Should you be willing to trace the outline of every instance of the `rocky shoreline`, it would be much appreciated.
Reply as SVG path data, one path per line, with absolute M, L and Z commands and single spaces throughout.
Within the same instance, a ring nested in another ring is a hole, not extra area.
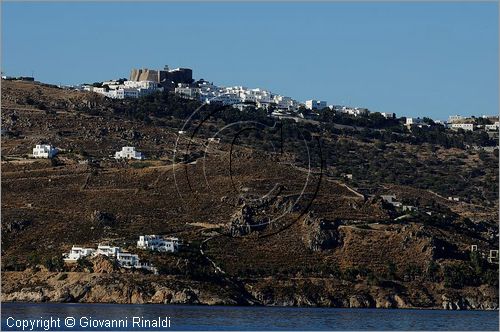
M 135 273 L 45 272 L 28 270 L 21 272 L 3 272 L 1 302 L 39 302 L 146 304 L 232 305 L 248 305 L 310 307 L 369 308 L 432 309 L 463 310 L 498 310 L 498 296 L 496 290 L 490 287 L 456 290 L 441 290 L 436 287 L 422 292 L 410 285 L 403 291 L 359 284 L 354 285 L 340 284 L 335 280 L 323 278 L 312 278 L 280 280 L 272 278 L 246 280 L 238 284 L 222 280 L 197 281 L 173 276 L 158 276 Z

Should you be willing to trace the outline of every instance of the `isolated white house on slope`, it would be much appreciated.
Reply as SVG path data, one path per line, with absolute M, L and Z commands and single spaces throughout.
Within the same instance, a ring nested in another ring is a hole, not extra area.
M 58 152 L 58 150 L 54 147 L 50 145 L 46 144 L 38 144 L 40 145 L 36 145 L 33 149 L 33 157 L 36 158 L 53 158 Z
M 135 147 L 122 147 L 122 150 L 115 153 L 115 159 L 137 159 L 141 160 L 145 158 L 144 157 L 142 153 L 135 150 Z

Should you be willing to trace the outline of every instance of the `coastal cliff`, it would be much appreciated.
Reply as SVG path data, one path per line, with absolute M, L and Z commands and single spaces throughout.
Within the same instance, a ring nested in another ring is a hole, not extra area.
M 331 279 L 320 279 L 300 278 L 293 280 L 276 280 L 269 278 L 262 280 L 247 280 L 243 289 L 234 284 L 220 280 L 202 282 L 174 277 L 167 277 L 134 273 L 125 274 L 119 273 L 55 272 L 34 271 L 29 270 L 21 272 L 3 272 L 1 301 L 6 302 L 65 302 L 74 303 L 169 304 L 218 305 L 245 305 L 358 308 L 419 308 L 461 310 L 498 310 L 498 297 L 495 289 L 491 287 L 483 287 L 479 289 L 465 289 L 458 292 L 452 292 L 441 289 L 433 289 L 432 293 L 419 292 L 418 285 L 413 285 L 403 291 L 392 291 L 385 288 L 356 284 L 354 288 Z

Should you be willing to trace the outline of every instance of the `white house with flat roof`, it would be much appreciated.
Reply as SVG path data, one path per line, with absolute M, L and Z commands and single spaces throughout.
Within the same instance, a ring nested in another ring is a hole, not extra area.
M 120 247 L 115 247 L 107 245 L 103 245 L 99 244 L 96 251 L 95 250 L 95 255 L 104 255 L 110 257 L 116 257 L 119 251 L 120 252 L 121 251 Z
M 381 195 L 382 200 L 390 204 L 395 207 L 401 207 L 402 205 L 402 203 L 398 201 L 396 201 L 396 195 Z
M 307 100 L 305 103 L 305 105 L 306 109 L 313 110 L 319 110 L 323 109 L 327 107 L 327 103 L 326 101 L 314 100 Z
M 474 124 L 472 123 L 452 123 L 451 126 L 452 129 L 462 129 L 468 131 L 473 131 L 474 129 Z
M 127 147 L 122 147 L 122 150 L 115 153 L 115 159 L 136 159 L 140 160 L 144 159 L 144 157 L 142 153 L 135 150 L 135 147 L 129 147 L 131 146 Z
M 406 125 L 408 126 L 422 124 L 423 122 L 423 120 L 419 118 L 417 118 L 407 117 L 406 120 Z
M 395 113 L 387 112 L 382 112 L 381 115 L 388 119 L 391 119 L 396 117 Z
M 485 129 L 488 131 L 495 131 L 499 130 L 500 122 L 496 121 L 498 122 L 493 123 L 495 124 L 489 125 L 485 125 Z
M 116 259 L 120 266 L 128 268 L 134 267 L 139 268 L 143 267 L 142 266 L 139 259 L 138 255 L 125 252 L 118 252 L 116 256 Z
M 144 236 L 139 236 L 139 240 L 137 242 L 137 248 L 150 250 L 162 252 L 177 252 L 179 244 L 179 239 L 174 237 L 170 237 L 164 238 L 163 236 L 155 235 L 142 235 Z
M 69 263 L 78 261 L 78 259 L 89 256 L 92 256 L 95 252 L 96 250 L 91 248 L 87 248 L 75 246 L 73 246 L 70 251 L 71 252 L 63 254 L 63 261 Z
M 36 158 L 49 158 L 47 159 L 53 158 L 56 154 L 57 156 L 58 151 L 56 148 L 50 145 L 46 144 L 38 144 L 40 145 L 36 145 L 33 149 L 33 157 Z

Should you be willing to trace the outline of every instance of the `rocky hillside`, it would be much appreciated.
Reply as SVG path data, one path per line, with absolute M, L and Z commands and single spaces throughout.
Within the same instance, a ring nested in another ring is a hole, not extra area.
M 457 309 L 490 309 L 498 307 L 498 261 L 488 262 L 489 251 L 498 248 L 498 188 L 492 185 L 498 183 L 498 151 L 468 150 L 429 143 L 382 142 L 369 133 L 362 137 L 359 130 L 330 131 L 320 123 L 277 123 L 272 119 L 256 113 L 259 124 L 247 122 L 249 115 L 230 109 L 214 109 L 200 115 L 194 112 L 199 105 L 167 95 L 136 101 L 110 101 L 89 93 L 61 89 L 36 83 L 2 82 L 2 301 L 53 301 L 82 302 L 301 305 L 347 307 L 421 307 Z M 119 245 L 158 267 L 159 275 L 116 269 L 101 261 L 85 267 L 63 266 L 60 256 L 75 244 L 95 247 L 99 242 Z M 173 234 L 185 242 L 180 252 L 173 254 L 147 253 L 134 248 L 139 234 Z M 50 143 L 61 150 L 55 160 L 30 159 L 31 148 L 37 143 Z M 134 146 L 146 155 L 146 161 L 116 161 L 111 156 L 123 146 Z M 381 196 L 393 194 L 401 206 L 394 206 Z M 221 143 L 206 140 L 217 132 Z M 184 128 L 185 134 L 178 133 L 192 113 L 191 122 Z M 438 179 L 454 183 L 442 188 Z M 478 246 L 479 252 L 470 253 L 473 244 Z

